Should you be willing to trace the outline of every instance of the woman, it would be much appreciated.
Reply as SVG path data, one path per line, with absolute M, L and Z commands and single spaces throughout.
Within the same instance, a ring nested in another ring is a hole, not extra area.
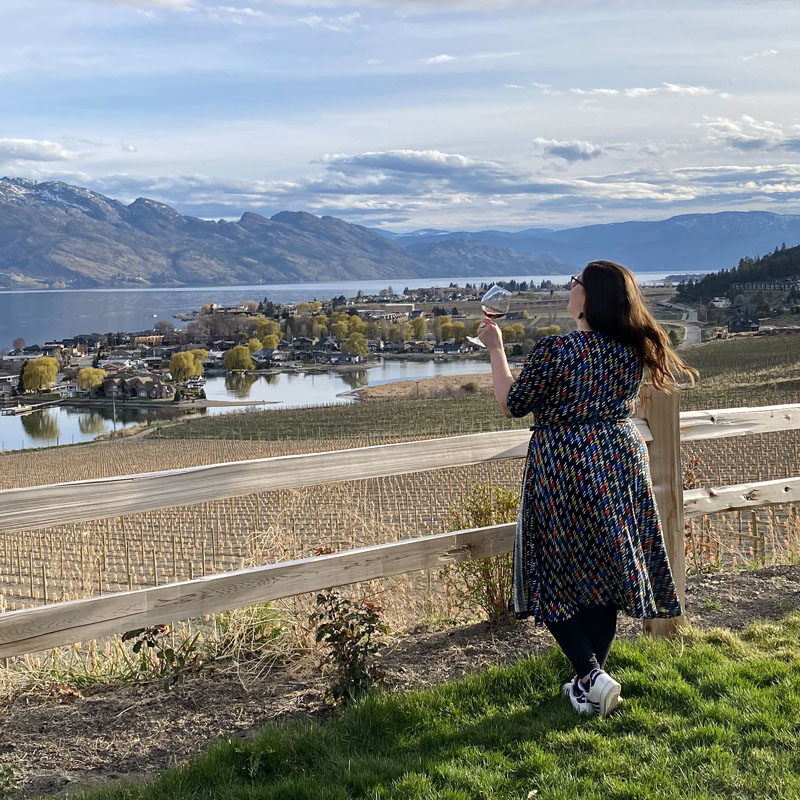
M 533 615 L 536 625 L 546 625 L 575 669 L 575 677 L 561 688 L 577 712 L 609 715 L 620 701 L 620 684 L 603 669 L 616 632 L 618 609 L 635 618 L 672 617 L 682 614 L 666 554 L 658 513 L 654 504 L 646 446 L 631 418 L 645 368 L 657 389 L 672 390 L 677 375 L 697 376 L 671 348 L 669 340 L 647 309 L 632 272 L 614 262 L 595 261 L 588 264 L 579 277 L 572 277 L 568 311 L 578 324 L 575 332 L 543 338 L 538 342 L 515 381 L 506 361 L 500 329 L 490 319 L 480 323 L 478 334 L 490 353 L 495 397 L 506 416 L 523 416 L 533 411 L 535 420 L 527 457 L 518 530 L 514 549 L 512 607 L 518 619 Z

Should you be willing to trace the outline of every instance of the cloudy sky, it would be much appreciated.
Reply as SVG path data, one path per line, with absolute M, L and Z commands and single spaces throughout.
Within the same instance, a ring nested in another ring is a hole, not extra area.
M 592 0 L 319 0 L 313 5 L 293 0 L 0 0 L 0 106 L 0 175 L 75 182 L 127 202 L 145 195 L 197 216 L 237 218 L 245 211 L 303 210 L 399 231 L 428 227 L 455 229 L 558 227 L 633 219 L 660 219 L 687 212 L 758 209 L 800 214 L 800 6 L 797 2 Z

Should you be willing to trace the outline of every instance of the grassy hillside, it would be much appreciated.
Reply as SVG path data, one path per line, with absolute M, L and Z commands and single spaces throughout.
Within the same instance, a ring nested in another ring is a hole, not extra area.
M 373 696 L 326 721 L 269 725 L 255 740 L 221 742 L 186 767 L 170 770 L 152 784 L 119 788 L 83 795 L 84 800 L 183 800 L 209 798 L 276 800 L 345 800 L 349 798 L 396 800 L 707 800 L 798 800 L 800 796 L 800 669 L 800 613 L 794 611 L 779 624 L 755 623 L 739 635 L 720 629 L 704 633 L 690 629 L 674 642 L 647 637 L 616 642 L 607 666 L 621 681 L 626 702 L 608 719 L 577 717 L 557 686 L 572 675 L 568 662 L 557 649 L 429 690 Z

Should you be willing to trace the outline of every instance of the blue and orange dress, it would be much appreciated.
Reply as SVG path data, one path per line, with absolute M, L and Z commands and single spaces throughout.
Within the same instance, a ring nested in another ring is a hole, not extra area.
M 567 620 L 581 608 L 612 604 L 633 618 L 673 617 L 682 614 L 666 553 L 659 515 L 654 501 L 646 444 L 631 418 L 642 378 L 642 366 L 635 349 L 595 331 L 577 331 L 563 335 L 543 337 L 532 351 L 509 392 L 506 405 L 513 416 L 520 417 L 532 412 L 535 418 L 527 457 L 513 562 L 513 592 L 510 606 L 518 618 L 534 617 L 536 625 Z

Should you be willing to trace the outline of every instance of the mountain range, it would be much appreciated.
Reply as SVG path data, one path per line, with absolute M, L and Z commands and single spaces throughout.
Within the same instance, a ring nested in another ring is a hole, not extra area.
M 249 212 L 236 221 L 210 221 L 184 215 L 162 203 L 142 197 L 127 205 L 89 190 L 59 182 L 38 182 L 16 178 L 0 178 L 0 287 L 13 288 L 45 287 L 84 288 L 100 286 L 160 286 L 246 284 L 416 277 L 481 276 L 496 274 L 529 275 L 569 272 L 569 266 L 551 257 L 520 252 L 479 242 L 455 241 L 417 253 L 367 228 L 331 217 L 285 211 L 268 218 Z
M 1 178 L 0 183 L 0 288 L 68 288 L 242 284 L 385 279 L 567 274 L 594 258 L 613 259 L 636 269 L 674 270 L 731 267 L 741 258 L 770 252 L 785 242 L 789 246 L 800 242 L 800 215 L 782 215 L 766 212 L 729 212 L 681 215 L 655 222 L 626 222 L 561 229 L 533 228 L 515 232 L 488 230 L 473 232 L 426 229 L 402 234 L 348 223 L 334 217 L 284 211 L 269 218 L 248 211 L 237 220 L 206 220 L 184 215 L 164 203 L 142 197 L 127 205 L 81 187 L 59 182 L 40 182 L 17 178 Z
M 613 260 L 636 269 L 720 269 L 735 266 L 741 258 L 766 254 L 785 243 L 789 246 L 800 243 L 800 215 L 786 215 L 757 211 L 678 215 L 662 221 L 633 221 L 560 229 L 533 228 L 517 232 L 490 230 L 474 232 L 452 232 L 427 229 L 405 234 L 400 234 L 374 229 L 413 252 L 423 252 L 428 248 L 450 246 L 455 240 L 466 243 L 477 241 L 489 246 L 507 248 L 517 252 L 551 256 L 577 268 L 594 259 Z

